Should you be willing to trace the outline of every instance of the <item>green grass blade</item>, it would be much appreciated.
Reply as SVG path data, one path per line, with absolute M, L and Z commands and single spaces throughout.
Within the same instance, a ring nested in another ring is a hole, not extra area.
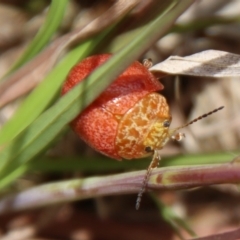
M 59 95 L 61 86 L 69 70 L 81 59 L 89 55 L 90 52 L 97 42 L 95 38 L 87 41 L 70 52 L 51 72 L 45 79 L 25 100 L 15 113 L 13 117 L 4 125 L 0 132 L 0 146 L 5 145 L 13 139 L 21 132 L 42 113 L 53 100 Z
M 9 73 L 12 72 L 23 65 L 37 54 L 47 45 L 49 41 L 55 33 L 62 21 L 64 13 L 66 9 L 67 4 L 69 0 L 52 0 L 46 19 L 44 23 L 33 40 L 20 58 L 14 65 L 10 71 Z
M 132 169 L 142 169 L 147 168 L 151 159 L 149 158 L 139 159 L 135 161 L 113 161 L 103 156 L 96 157 L 82 156 L 72 156 L 56 158 L 46 157 L 43 156 L 35 161 L 29 162 L 28 166 L 30 171 L 53 172 L 79 171 L 95 173 L 103 172 L 120 171 Z M 220 152 L 222 153 L 217 153 L 193 155 L 165 157 L 160 161 L 160 167 L 173 166 L 181 166 L 188 165 L 192 166 L 195 165 L 214 164 L 227 163 L 231 157 L 230 153 L 224 152 Z

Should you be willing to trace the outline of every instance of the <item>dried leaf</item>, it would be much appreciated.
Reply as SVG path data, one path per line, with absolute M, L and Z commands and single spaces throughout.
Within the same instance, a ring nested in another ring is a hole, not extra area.
M 208 50 L 185 57 L 174 56 L 170 56 L 169 58 L 162 62 L 153 66 L 150 70 L 156 75 L 164 73 L 175 75 L 186 75 L 204 77 L 240 77 L 240 55 L 235 54 L 227 52 L 215 50 Z

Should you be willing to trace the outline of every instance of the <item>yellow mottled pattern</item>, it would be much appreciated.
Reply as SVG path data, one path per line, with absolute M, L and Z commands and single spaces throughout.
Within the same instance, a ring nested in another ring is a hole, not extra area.
M 117 151 L 120 156 L 126 159 L 141 158 L 150 154 L 145 151 L 145 147 L 151 147 L 152 150 L 161 149 L 165 144 L 169 137 L 168 134 L 168 127 L 164 127 L 163 123 L 167 120 L 170 122 L 171 120 L 171 116 L 169 112 L 169 108 L 165 98 L 161 95 L 157 93 L 151 93 L 147 95 L 137 103 L 123 116 L 119 123 L 115 146 Z

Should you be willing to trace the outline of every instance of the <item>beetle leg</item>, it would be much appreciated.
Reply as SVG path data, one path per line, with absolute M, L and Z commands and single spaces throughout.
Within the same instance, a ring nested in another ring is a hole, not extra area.
M 137 211 L 139 209 L 142 197 L 142 196 L 146 189 L 147 183 L 151 174 L 152 170 L 157 167 L 161 158 L 158 150 L 154 150 L 154 152 L 152 160 L 148 168 L 142 183 L 142 186 L 138 194 L 136 202 L 136 206 L 135 207 Z

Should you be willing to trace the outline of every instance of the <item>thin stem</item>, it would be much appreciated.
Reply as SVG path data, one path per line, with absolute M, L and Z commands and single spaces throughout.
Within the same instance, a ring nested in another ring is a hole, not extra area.
M 95 177 L 65 181 L 43 185 L 29 189 L 11 196 L 8 196 L 0 200 L 0 214 L 44 206 L 60 203 L 90 198 L 94 198 L 100 196 L 115 195 L 131 193 L 135 193 L 139 191 L 139 186 L 142 182 L 142 180 L 146 174 L 145 171 L 138 171 L 134 172 L 101 177 Z M 225 164 L 212 164 L 199 166 L 171 167 L 164 167 L 152 170 L 149 176 L 146 186 L 148 190 L 179 189 L 185 189 L 216 184 L 231 183 L 235 184 L 240 183 L 240 163 L 237 159 Z M 191 161 L 195 161 L 194 157 Z

